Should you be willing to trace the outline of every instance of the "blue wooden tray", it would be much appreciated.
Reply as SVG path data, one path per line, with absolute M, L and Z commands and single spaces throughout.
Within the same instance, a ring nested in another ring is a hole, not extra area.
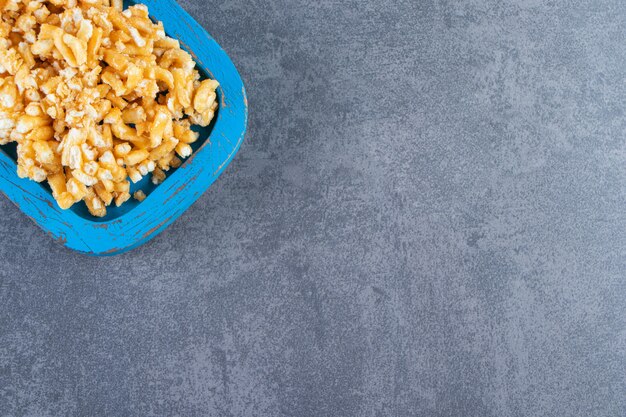
M 0 190 L 29 217 L 57 241 L 74 250 L 93 255 L 111 255 L 124 252 L 143 244 L 161 232 L 185 211 L 216 180 L 233 158 L 242 143 L 247 123 L 247 102 L 245 90 L 239 74 L 228 56 L 210 35 L 173 0 L 142 0 L 148 7 L 152 18 L 163 22 L 167 34 L 181 42 L 181 46 L 192 54 L 201 73 L 220 82 L 218 91 L 219 109 L 211 126 L 199 130 L 200 138 L 193 146 L 194 152 L 177 170 L 169 170 L 167 180 L 155 187 L 148 176 L 136 184 L 131 184 L 131 193 L 140 189 L 148 196 L 141 204 L 132 198 L 120 207 L 107 207 L 107 217 L 99 218 L 91 216 L 82 202 L 67 210 L 60 209 L 53 198 L 49 186 L 17 177 L 16 166 L 15 143 L 0 147 Z M 131 5 L 136 2 L 130 1 L 124 5 Z

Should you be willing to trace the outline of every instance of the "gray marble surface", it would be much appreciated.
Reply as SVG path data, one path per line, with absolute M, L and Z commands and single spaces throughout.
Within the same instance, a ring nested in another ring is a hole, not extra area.
M 0 416 L 626 416 L 626 83 L 626 8 L 620 0 L 519 1 L 281 0 L 269 2 L 181 0 L 181 4 L 223 45 L 238 66 L 247 86 L 251 113 L 247 141 L 223 177 L 184 215 L 151 243 L 124 255 L 101 259 L 74 254 L 50 240 L 5 198 L 0 198 Z

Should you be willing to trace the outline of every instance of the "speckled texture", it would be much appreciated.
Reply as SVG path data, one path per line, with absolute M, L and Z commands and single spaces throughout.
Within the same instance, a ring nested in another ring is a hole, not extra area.
M 520 1 L 227 1 L 186 0 L 181 3 L 229 52 L 245 80 L 251 108 L 247 141 L 229 169 L 203 197 L 168 230 L 143 247 L 118 257 L 99 259 L 75 254 L 54 243 L 4 198 L 0 198 L 0 416 L 156 416 L 626 416 L 626 87 L 626 7 L 618 0 Z

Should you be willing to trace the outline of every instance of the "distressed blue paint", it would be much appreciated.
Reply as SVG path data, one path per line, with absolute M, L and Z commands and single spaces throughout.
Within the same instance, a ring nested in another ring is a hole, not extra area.
M 16 164 L 9 147 L 0 152 L 0 190 L 45 231 L 69 248 L 92 255 L 109 255 L 124 252 L 145 243 L 162 231 L 184 212 L 220 175 L 233 158 L 242 143 L 247 123 L 247 103 L 244 86 L 236 69 L 227 55 L 211 36 L 173 0 L 144 0 L 152 17 L 163 22 L 168 35 L 180 40 L 182 46 L 192 52 L 200 70 L 220 82 L 218 94 L 220 105 L 214 125 L 207 129 L 201 129 L 201 139 L 197 144 L 194 154 L 178 169 L 170 173 L 164 184 L 154 187 L 146 177 L 131 190 L 143 189 L 148 196 L 143 202 L 130 201 L 118 208 L 111 207 L 105 219 L 97 219 L 88 214 L 83 203 L 78 204 L 71 210 L 61 210 L 57 205 L 48 188 L 27 179 L 20 179 L 16 173 Z

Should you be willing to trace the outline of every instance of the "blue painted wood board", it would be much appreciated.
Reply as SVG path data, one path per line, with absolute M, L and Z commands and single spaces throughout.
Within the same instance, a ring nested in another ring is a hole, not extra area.
M 69 210 L 60 209 L 53 198 L 47 185 L 20 178 L 16 175 L 15 144 L 4 145 L 0 152 L 0 190 L 29 217 L 53 238 L 73 250 L 92 255 L 110 255 L 122 253 L 143 244 L 165 229 L 197 200 L 219 176 L 229 164 L 242 144 L 247 124 L 247 100 L 242 80 L 229 57 L 211 36 L 173 0 L 147 0 L 140 2 L 147 5 L 152 18 L 163 22 L 167 34 L 181 42 L 181 46 L 192 54 L 201 73 L 220 82 L 218 91 L 219 109 L 213 122 L 209 127 L 198 129 L 201 138 L 193 146 L 194 152 L 177 170 L 169 170 L 167 180 L 155 187 L 148 176 L 138 183 L 131 186 L 131 193 L 141 188 L 148 196 L 142 203 L 132 199 L 118 208 L 113 206 L 107 208 L 107 217 L 97 218 L 90 215 L 83 202 L 76 204 Z

